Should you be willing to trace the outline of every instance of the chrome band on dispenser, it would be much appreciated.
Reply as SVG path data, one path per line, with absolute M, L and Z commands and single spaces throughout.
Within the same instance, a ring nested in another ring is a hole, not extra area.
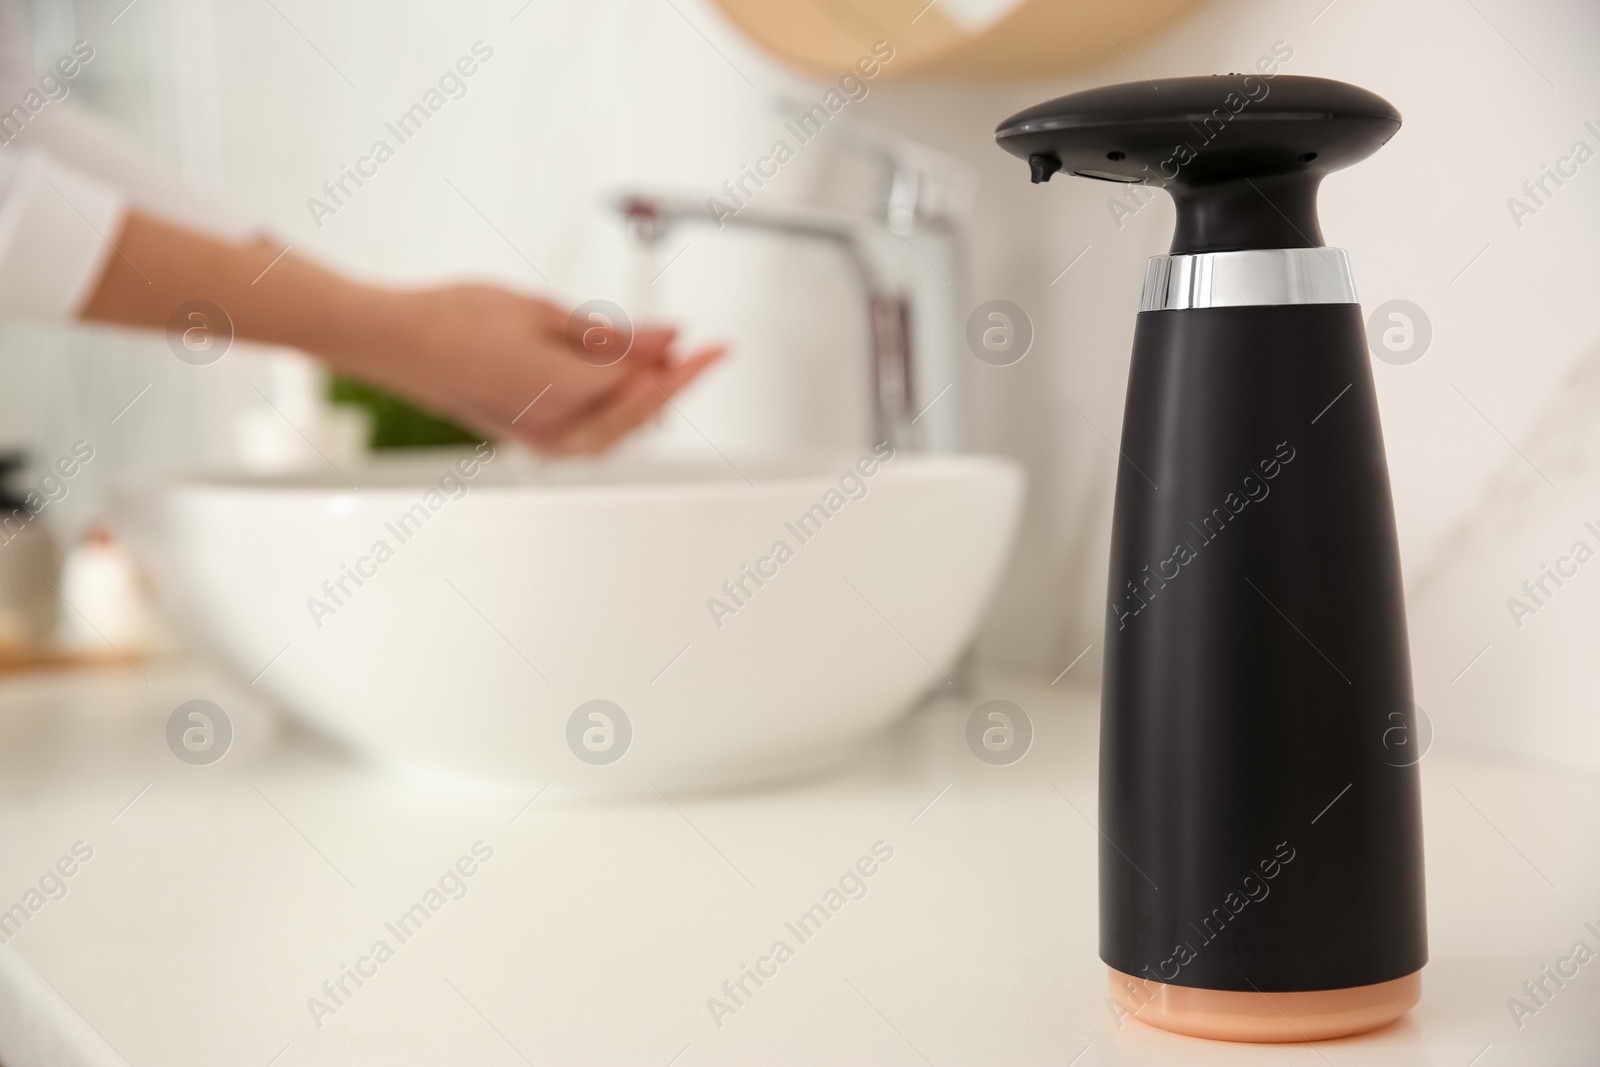
M 1304 304 L 1352 304 L 1358 302 L 1347 255 L 1342 248 L 1316 247 L 1312 248 L 1266 249 L 1156 256 L 1149 260 L 1140 307 L 1140 312 L 1198 308 Z

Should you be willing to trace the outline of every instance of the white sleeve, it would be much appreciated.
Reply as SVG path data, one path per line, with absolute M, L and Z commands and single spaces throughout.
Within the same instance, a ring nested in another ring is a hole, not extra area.
M 126 200 L 116 188 L 38 150 L 17 151 L 0 149 L 0 310 L 56 319 L 75 318 L 91 295 L 111 256 L 117 254 L 112 242 L 117 238 L 127 209 Z
M 179 171 L 130 134 L 91 111 L 77 106 L 71 98 L 50 105 L 28 125 L 13 145 L 41 149 L 59 161 L 121 190 L 131 207 L 186 228 L 229 241 L 244 241 L 260 232 L 260 222 L 239 209 L 221 193 L 188 181 Z

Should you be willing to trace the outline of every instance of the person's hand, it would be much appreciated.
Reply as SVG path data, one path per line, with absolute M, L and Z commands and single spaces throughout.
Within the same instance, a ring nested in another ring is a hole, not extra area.
M 598 324 L 570 330 L 570 310 L 491 286 L 468 285 L 389 294 L 376 314 L 388 316 L 389 327 L 377 332 L 391 338 L 392 350 L 362 360 L 357 374 L 490 435 L 516 437 L 542 452 L 565 455 L 601 452 L 647 421 L 725 351 L 721 346 L 708 346 L 683 357 L 674 350 L 674 329 L 639 327 L 630 337 Z

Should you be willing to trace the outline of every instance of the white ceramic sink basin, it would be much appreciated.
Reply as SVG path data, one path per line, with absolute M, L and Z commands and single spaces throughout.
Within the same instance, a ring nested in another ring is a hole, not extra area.
M 1011 543 L 1023 482 L 1014 464 L 989 457 L 861 456 L 800 464 L 670 465 L 646 462 L 544 466 L 503 452 L 486 463 L 462 453 L 434 453 L 345 471 L 353 487 L 338 474 L 189 478 L 123 502 L 124 535 L 152 572 L 177 621 L 239 674 L 309 724 L 386 768 L 438 785 L 525 794 L 547 783 L 611 792 L 719 786 L 811 771 L 839 760 L 946 676 L 972 636 Z

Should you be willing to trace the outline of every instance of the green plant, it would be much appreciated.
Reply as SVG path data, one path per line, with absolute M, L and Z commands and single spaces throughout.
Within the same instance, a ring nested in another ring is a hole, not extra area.
M 483 435 L 472 432 L 445 418 L 426 411 L 401 398 L 362 381 L 335 375 L 329 381 L 328 396 L 333 403 L 355 405 L 369 412 L 372 428 L 369 444 L 372 449 L 379 450 L 471 444 L 483 441 Z

